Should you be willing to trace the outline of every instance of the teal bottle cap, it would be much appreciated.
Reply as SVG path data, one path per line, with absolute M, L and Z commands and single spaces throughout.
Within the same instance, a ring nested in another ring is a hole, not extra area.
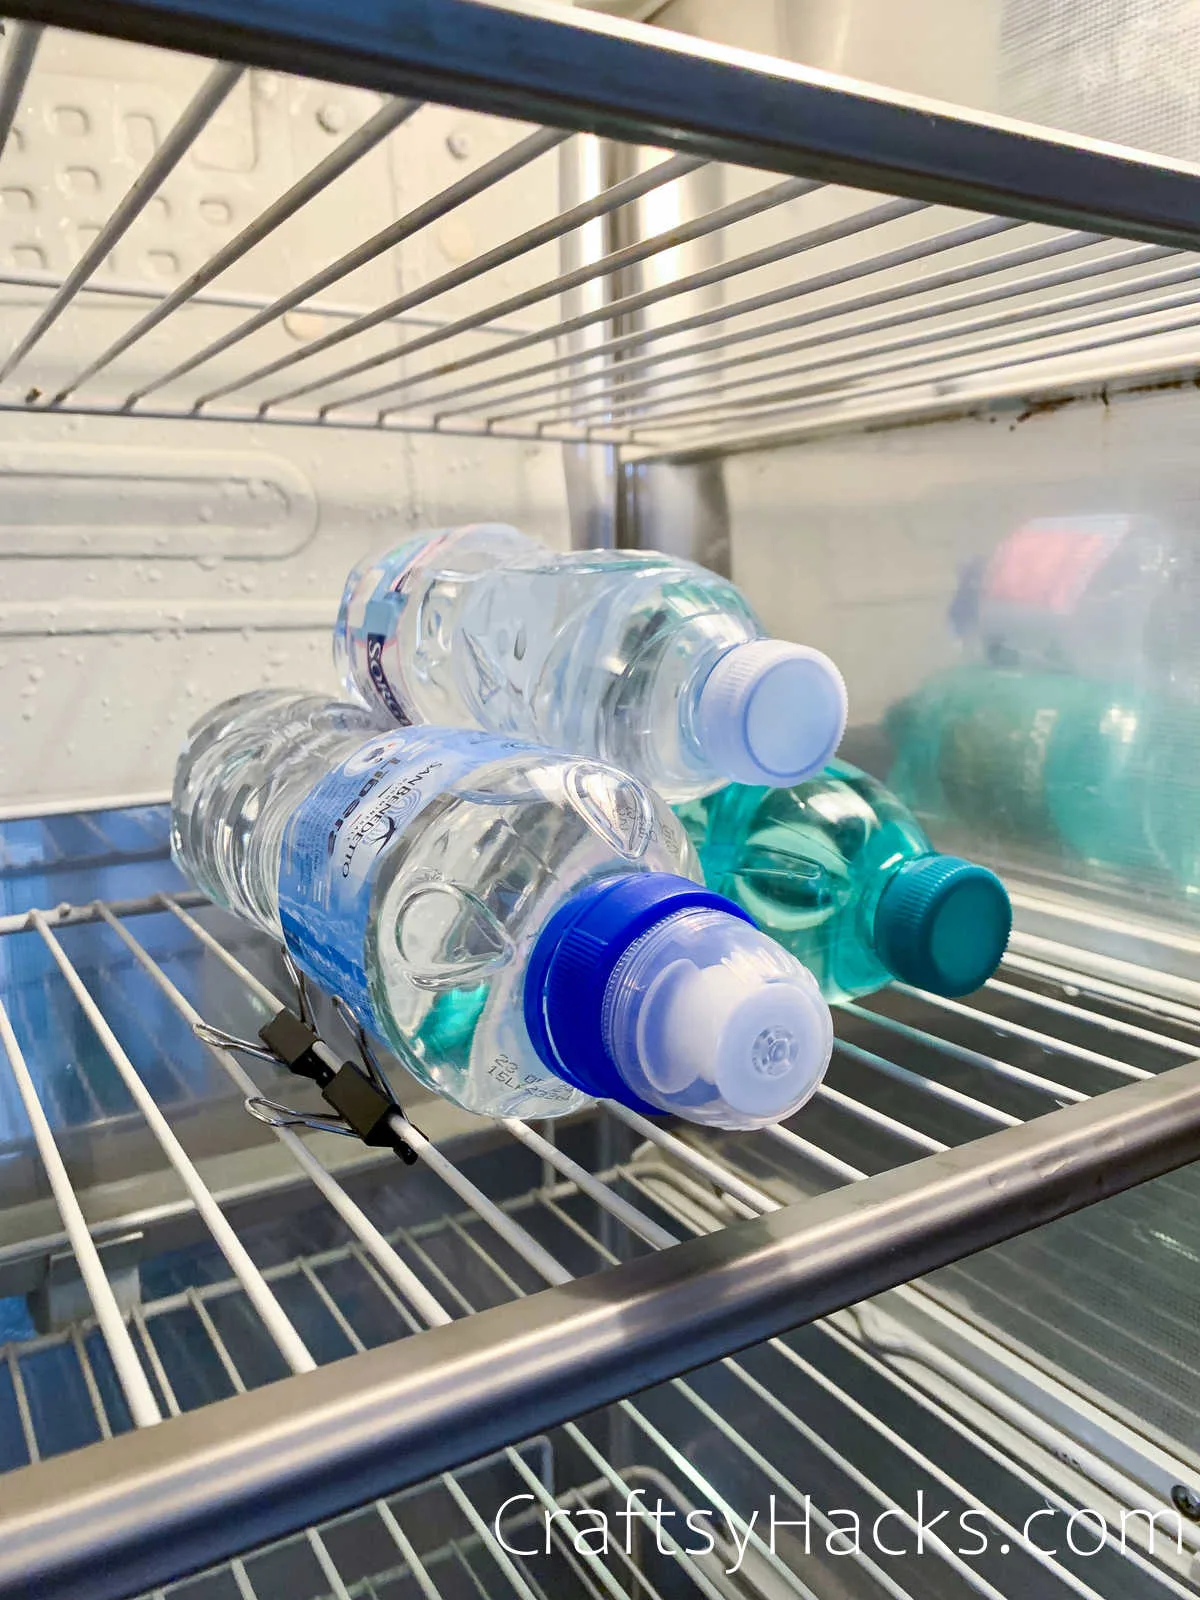
M 882 894 L 876 910 L 874 927 L 877 956 L 896 978 L 943 996 L 966 995 L 981 986 L 995 971 L 1006 948 L 1012 924 L 1011 903 L 1000 879 L 986 868 L 953 856 L 931 853 L 903 864 Z

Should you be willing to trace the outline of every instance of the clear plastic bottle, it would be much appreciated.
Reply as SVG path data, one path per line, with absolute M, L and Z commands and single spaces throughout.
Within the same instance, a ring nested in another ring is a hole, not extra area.
M 297 694 L 262 691 L 225 703 L 195 725 L 178 762 L 173 800 L 173 849 L 181 867 L 219 903 L 282 938 L 303 971 L 344 1000 L 424 1083 L 469 1110 L 488 1115 L 539 1118 L 570 1113 L 597 1096 L 722 1127 L 752 1127 L 791 1115 L 815 1089 L 830 1058 L 832 1023 L 812 975 L 730 903 L 697 884 L 695 855 L 671 811 L 635 779 L 605 764 L 478 732 L 432 727 L 378 729 L 362 709 Z
M 820 768 L 835 751 L 847 720 L 845 686 L 833 662 L 814 649 L 769 639 L 743 594 L 727 580 L 685 560 L 645 552 L 593 551 L 557 554 L 505 524 L 482 524 L 420 536 L 357 567 L 347 581 L 334 634 L 335 661 L 349 695 L 399 721 L 476 727 L 598 757 L 633 773 L 671 800 L 700 796 L 728 781 L 789 784 Z
M 814 973 L 827 1000 L 846 999 L 876 990 L 895 977 L 943 995 L 967 994 L 991 976 L 1004 952 L 1011 926 L 1011 907 L 1002 884 L 988 869 L 936 851 L 910 812 L 881 784 L 847 763 L 836 761 L 819 776 L 782 791 L 733 785 L 706 799 L 677 808 L 697 849 L 708 886 L 737 902 Z

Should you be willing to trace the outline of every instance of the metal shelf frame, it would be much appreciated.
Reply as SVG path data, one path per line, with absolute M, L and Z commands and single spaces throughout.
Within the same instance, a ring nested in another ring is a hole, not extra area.
M 80 0 L 20 0 L 0 75 L 0 151 L 37 70 L 37 45 L 47 24 L 196 52 L 211 61 L 173 127 L 66 277 L 8 271 L 3 283 L 47 294 L 0 364 L 0 409 L 475 435 L 613 445 L 626 461 L 694 457 L 922 411 L 1006 403 L 1128 372 L 1191 371 L 1192 353 L 1179 350 L 1200 313 L 1200 168 L 922 100 L 648 27 L 559 7 L 430 0 L 338 6 L 326 0 L 116 0 L 99 9 Z M 103 262 L 205 130 L 247 68 L 257 65 L 382 91 L 381 107 L 174 288 L 107 280 Z M 414 116 L 426 100 L 545 124 L 275 297 L 224 294 L 219 278 Z M 538 224 L 379 306 L 345 306 L 327 297 L 341 279 L 562 147 L 574 131 L 676 152 L 564 205 Z M 762 170 L 760 189 L 658 232 L 571 258 L 572 239 L 716 161 Z M 100 298 L 146 305 L 120 335 L 41 380 L 44 340 L 67 311 Z M 122 380 L 121 359 L 190 306 L 251 313 L 161 370 Z M 444 297 L 557 240 L 573 266 L 465 315 L 444 309 Z M 338 325 L 290 353 L 265 361 L 240 347 L 300 306 Z M 654 259 L 704 241 L 719 242 L 720 260 L 656 280 Z M 845 217 L 806 220 L 805 196 L 848 203 Z M 360 337 L 390 326 L 399 341 L 363 357 Z M 824 252 L 850 240 L 856 257 L 828 266 Z M 331 369 L 320 359 L 347 346 Z
M 479 4 L 476 0 L 360 0 L 352 7 L 312 0 L 115 0 L 98 10 L 86 0 L 11 0 L 8 15 L 346 83 L 653 145 L 666 145 L 713 159 L 1068 227 L 1090 229 L 1186 249 L 1198 243 L 1193 189 L 1200 171 L 1182 163 L 1140 158 L 1136 153 L 878 89 L 790 63 L 591 13 L 532 3 Z
M 43 27 L 78 28 L 200 55 L 193 97 L 75 266 L 66 275 L 3 273 L 0 282 L 40 295 L 0 365 L 0 409 L 611 443 L 624 461 L 710 453 L 949 404 L 938 385 L 1007 400 L 1039 392 L 1043 360 L 1107 360 L 1145 377 L 1158 339 L 1190 330 L 1200 309 L 1200 169 L 988 118 L 583 12 L 457 0 L 117 0 L 12 0 L 10 36 L 0 68 L 0 156 L 36 74 Z M 217 1281 L 129 1309 L 107 1252 L 126 1222 L 154 1230 L 146 1212 L 89 1222 L 49 1100 L 44 1041 L 0 996 L 0 1053 L 63 1227 L 28 1243 L 28 1258 L 73 1257 L 91 1310 L 68 1331 L 4 1351 L 29 1463 L 6 1476 L 0 1510 L 0 1596 L 113 1600 L 229 1559 L 239 1593 L 254 1595 L 240 1554 L 265 1540 L 303 1539 L 337 1600 L 349 1593 L 316 1525 L 366 1506 L 390 1532 L 400 1565 L 429 1600 L 439 1587 L 391 1508 L 397 1492 L 435 1477 L 479 1537 L 464 1466 L 497 1451 L 541 1502 L 549 1495 L 520 1442 L 560 1427 L 603 1484 L 620 1492 L 627 1481 L 576 1418 L 611 1404 L 637 1434 L 662 1448 L 642 1392 L 662 1383 L 718 1429 L 725 1421 L 688 1373 L 713 1363 L 777 1415 L 781 1404 L 737 1354 L 808 1325 L 864 1367 L 884 1364 L 856 1304 L 1200 1158 L 1200 987 L 1036 934 L 1017 935 L 1003 976 L 967 1003 L 894 989 L 901 1016 L 870 1002 L 842 1007 L 835 1070 L 804 1118 L 731 1146 L 613 1109 L 603 1125 L 640 1143 L 644 1159 L 584 1166 L 544 1130 L 506 1121 L 493 1134 L 504 1150 L 542 1163 L 542 1186 L 521 1203 L 490 1194 L 450 1143 L 401 1129 L 444 1205 L 433 1230 L 388 1228 L 314 1138 L 274 1129 L 292 1189 L 329 1208 L 348 1242 L 332 1253 L 369 1279 L 394 1313 L 395 1339 L 373 1349 L 322 1280 L 333 1254 L 263 1266 L 242 1239 L 247 1197 L 223 1205 L 187 1135 L 147 1088 L 121 1018 L 108 1015 L 70 941 L 85 930 L 108 942 L 190 1038 L 199 997 L 150 950 L 143 919 L 162 918 L 264 1015 L 279 1004 L 268 969 L 229 947 L 199 895 L 160 894 L 5 914 L 0 940 L 31 941 L 179 1186 L 162 1215 L 193 1220 L 224 1264 Z M 166 288 L 105 278 L 103 261 L 192 147 L 248 66 L 308 74 L 381 92 L 380 108 L 178 285 Z M 224 293 L 220 277 L 414 116 L 423 99 L 544 124 L 363 241 L 345 240 L 316 273 L 271 295 Z M 578 132 L 671 151 L 386 304 L 353 306 L 328 297 L 344 277 L 562 148 Z M 440 298 L 692 177 L 713 161 L 762 170 L 761 186 L 658 233 L 625 240 L 466 315 Z M 96 1443 L 64 1456 L 43 1453 L 23 1383 L 21 1360 L 44 1349 L 74 1350 L 96 1425 Z M 232 1393 L 188 1411 L 174 1390 L 155 1331 L 177 1313 L 193 1318 Z M 46 385 L 38 367 L 58 320 L 92 299 L 131 306 L 127 329 Z M 244 1303 L 279 1376 L 254 1388 L 219 1328 L 219 1302 Z M 288 356 L 263 360 L 249 341 L 298 307 L 337 325 Z M 434 1232 L 486 1266 L 499 1288 L 485 1310 L 437 1262 Z M 173 367 L 122 384 L 121 361 L 177 315 L 181 336 Z M 658 255 L 719 237 L 722 257 L 661 283 L 638 275 Z M 194 349 L 183 334 L 191 305 L 237 314 L 225 332 Z M 298 1291 L 339 1335 L 343 1360 L 326 1357 L 293 1306 Z M 262 1087 L 227 1051 L 211 1052 L 217 1069 L 240 1097 Z M 773 1179 L 777 1167 L 801 1166 L 821 1192 L 802 1198 Z M 830 1381 L 785 1342 L 768 1350 L 827 1392 Z M 623 1600 L 622 1580 L 585 1562 L 585 1588 Z M 1087 1470 L 1120 1501 L 1131 1481 L 1098 1457 Z M 522 1600 L 541 1600 L 528 1574 L 500 1562 L 501 1577 Z M 880 1426 L 887 1447 L 937 1477 L 937 1464 Z M 755 1558 L 799 1600 L 812 1595 L 756 1545 Z M 781 1419 L 828 1459 L 827 1442 L 790 1411 Z M 995 1595 L 988 1579 L 941 1554 L 970 1590 Z M 365 357 L 353 341 L 382 328 L 396 343 Z M 916 1405 L 926 1391 L 888 1366 L 887 1381 Z M 700 1568 L 689 1575 L 706 1600 L 724 1600 L 720 1585 Z M 867 1135 L 897 1166 L 872 1167 L 860 1152 Z M 883 1593 L 908 1600 L 894 1574 L 868 1572 Z M 1046 1421 L 1043 1447 L 1061 1460 L 1063 1437 Z M 316 376 L 306 363 L 333 351 L 337 366 Z M 733 1429 L 726 1441 L 749 1460 L 754 1444 Z M 1097 1592 L 1054 1567 L 1070 1593 Z M 765 1481 L 796 1491 L 759 1457 Z M 873 1426 L 851 1394 L 845 1410 Z

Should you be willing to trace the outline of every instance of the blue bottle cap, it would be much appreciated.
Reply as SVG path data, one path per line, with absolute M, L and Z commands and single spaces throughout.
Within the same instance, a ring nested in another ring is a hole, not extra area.
M 556 911 L 537 938 L 526 969 L 523 1004 L 525 1025 L 539 1057 L 552 1072 L 589 1096 L 614 1100 L 646 1115 L 661 1115 L 661 1110 L 630 1090 L 604 1042 L 604 1003 L 609 981 L 618 963 L 636 941 L 668 917 L 690 908 L 715 908 L 752 924 L 752 919 L 730 901 L 688 879 L 665 873 L 640 873 L 607 878 L 582 888 Z
M 1011 932 L 1012 912 L 1007 892 L 997 876 L 984 867 L 950 855 L 928 853 L 902 865 L 884 891 L 875 910 L 874 929 L 876 951 L 883 964 L 899 979 L 943 996 L 965 995 L 980 987 L 998 966 Z

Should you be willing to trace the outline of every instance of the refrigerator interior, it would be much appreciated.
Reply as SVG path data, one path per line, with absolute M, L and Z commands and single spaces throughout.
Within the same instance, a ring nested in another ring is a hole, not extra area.
M 1086 685 L 1120 658 L 1121 708 L 1167 693 L 1186 757 L 1193 676 L 1187 606 L 1197 534 L 1192 469 L 1195 172 L 1185 136 L 1128 120 L 1085 126 L 1034 80 L 1028 6 L 987 9 L 958 87 L 854 57 L 873 8 L 748 8 L 736 42 L 976 106 L 1164 153 L 1162 218 L 1124 218 L 1103 187 L 1048 202 L 979 203 L 865 160 L 844 185 L 776 167 L 580 133 L 479 109 L 476 90 L 447 105 L 10 20 L 0 63 L 0 750 L 0 1319 L 0 1464 L 53 1512 L 60 1464 L 63 1508 L 113 1440 L 234 1402 L 337 1362 L 350 1390 L 364 1352 L 419 1344 L 426 1331 L 554 1289 L 621 1298 L 620 1268 L 927 1160 L 941 1157 L 1192 1063 L 1200 1036 L 1195 885 L 1150 841 L 1113 859 L 1048 826 L 1013 832 L 988 813 L 925 811 L 935 841 L 997 865 L 1013 892 L 1018 928 L 998 978 L 960 1003 L 897 986 L 838 1011 L 835 1062 L 817 1099 L 784 1129 L 722 1137 L 609 1109 L 554 1127 L 486 1123 L 403 1086 L 415 1165 L 305 1124 L 311 1102 L 285 1073 L 196 1037 L 198 1020 L 248 1039 L 293 992 L 278 950 L 196 895 L 169 860 L 166 797 L 181 734 L 206 705 L 259 683 L 332 687 L 328 635 L 344 572 L 368 550 L 424 527 L 503 517 L 559 548 L 604 540 L 669 546 L 729 567 L 775 633 L 826 648 L 845 670 L 853 713 L 845 753 L 886 779 L 897 759 L 893 708 L 942 672 L 1027 670 L 987 650 L 962 598 L 1023 526 L 1124 519 L 1114 542 L 1154 546 L 1122 593 L 1125 633 L 1085 614 L 1052 671 Z M 1187 1166 L 926 1274 L 897 1260 L 884 1293 L 699 1364 L 685 1345 L 666 1380 L 631 1363 L 628 1394 L 417 1479 L 398 1459 L 391 1484 L 306 1527 L 244 1495 L 227 1517 L 221 1562 L 200 1573 L 190 1544 L 170 1571 L 171 1514 L 145 1498 L 148 1590 L 128 1549 L 85 1575 L 94 1593 L 224 1597 L 812 1597 L 1193 1595 L 1200 1547 L 1195 1170 Z M 674 3 L 661 21 L 720 38 L 707 7 Z M 919 1510 L 950 1514 L 917 1553 Z M 344 1054 L 354 1043 L 325 1008 L 321 1026 Z M 1145 596 L 1166 581 L 1171 628 Z

